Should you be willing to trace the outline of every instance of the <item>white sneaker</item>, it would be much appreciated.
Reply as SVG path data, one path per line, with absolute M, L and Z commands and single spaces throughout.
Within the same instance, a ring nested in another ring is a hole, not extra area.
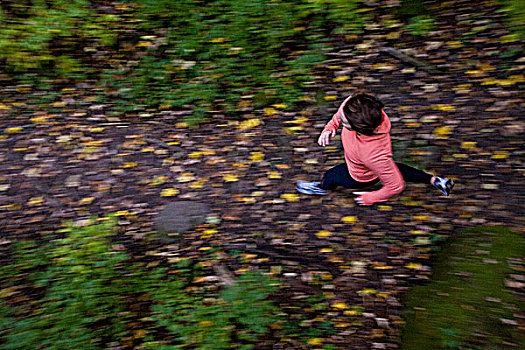
M 296 185 L 296 189 L 301 193 L 311 195 L 327 195 L 328 193 L 320 187 L 320 182 L 298 181 Z
M 450 192 L 454 186 L 454 181 L 450 179 L 438 177 L 436 175 L 433 185 L 435 187 L 442 192 L 445 196 L 449 196 Z

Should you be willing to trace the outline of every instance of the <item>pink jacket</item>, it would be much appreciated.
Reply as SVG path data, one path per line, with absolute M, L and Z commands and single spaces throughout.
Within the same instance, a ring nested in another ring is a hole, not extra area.
M 383 122 L 376 128 L 373 136 L 369 136 L 363 135 L 343 127 L 341 134 L 341 138 L 344 150 L 345 159 L 351 177 L 357 181 L 362 182 L 368 182 L 378 178 L 383 185 L 380 189 L 372 192 L 368 192 L 360 196 L 365 205 L 371 205 L 377 202 L 382 202 L 403 191 L 405 187 L 405 183 L 401 174 L 392 157 L 393 157 L 389 132 L 391 127 L 390 120 L 383 110 Z M 348 97 L 341 105 L 330 121 L 328 122 L 323 131 L 328 131 L 332 132 L 338 129 L 341 123 L 339 117 L 342 112 L 344 105 L 350 97 Z

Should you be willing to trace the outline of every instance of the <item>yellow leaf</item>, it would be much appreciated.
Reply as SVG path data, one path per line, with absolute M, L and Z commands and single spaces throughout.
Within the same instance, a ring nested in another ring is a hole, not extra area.
M 361 314 L 361 312 L 357 310 L 347 310 L 349 311 L 345 311 L 344 314 L 348 316 L 356 316 Z
M 152 44 L 150 41 L 139 41 L 139 44 L 138 42 L 137 47 L 144 47 L 148 46 Z
M 189 188 L 198 189 L 203 188 L 204 186 L 205 181 L 203 180 L 199 180 L 192 182 L 189 186 L 191 187 Z
M 104 141 L 100 140 L 91 140 L 84 143 L 84 145 L 91 147 L 99 147 L 103 145 L 104 145 Z
M 301 101 L 312 102 L 313 100 L 310 96 L 306 96 L 306 95 L 304 96 L 299 96 L 298 100 L 299 99 Z
M 289 124 L 291 123 L 296 124 L 300 124 L 304 123 L 308 121 L 308 118 L 304 117 L 301 117 L 297 118 L 293 120 L 289 121 L 288 121 L 283 122 Z
M 289 165 L 285 164 L 276 164 L 275 166 L 279 169 L 290 169 L 291 167 Z
M 392 209 L 393 208 L 389 205 L 378 205 L 378 210 L 383 211 L 391 211 Z
M 415 215 L 414 214 L 413 219 L 422 221 L 426 221 L 428 220 L 428 216 L 422 215 Z
M 450 41 L 446 43 L 449 47 L 454 48 L 460 48 L 464 45 L 459 41 Z
M 461 148 L 466 149 L 472 149 L 476 147 L 477 143 L 478 142 L 466 141 L 461 143 Z
M 501 42 L 504 43 L 508 43 L 518 41 L 518 36 L 515 34 L 508 34 L 501 37 Z
M 333 101 L 337 99 L 337 96 L 335 95 L 328 95 L 323 98 L 327 101 Z
M 154 186 L 160 185 L 164 183 L 169 178 L 166 176 L 155 176 L 151 181 L 150 179 L 149 185 Z
M 5 131 L 7 133 L 16 133 L 21 131 L 24 129 L 21 127 L 9 127 L 11 128 L 6 128 Z
M 314 338 L 310 339 L 306 342 L 310 345 L 321 345 L 324 341 L 324 339 L 320 338 Z
M 44 202 L 43 197 L 32 197 L 28 202 L 29 205 L 35 205 L 40 204 Z
M 348 306 L 343 302 L 339 302 L 335 303 L 331 305 L 334 308 L 343 310 L 341 309 L 348 309 Z
M 282 176 L 282 174 L 278 172 L 274 171 L 269 171 L 268 173 L 267 171 L 268 177 L 268 178 L 273 179 L 280 179 Z
M 223 180 L 226 182 L 234 182 L 238 181 L 238 176 L 234 174 L 228 174 L 223 176 Z
M 79 205 L 87 205 L 92 203 L 95 199 L 94 197 L 84 197 L 86 198 L 82 198 L 79 202 Z
M 272 105 L 272 106 L 278 109 L 283 109 L 287 108 L 287 105 L 285 104 L 276 104 Z
M 47 122 L 47 119 L 49 119 L 49 116 L 47 115 L 43 115 L 45 116 L 39 116 L 31 118 L 31 121 L 36 124 L 43 124 Z
M 511 75 L 513 76 L 509 76 L 509 80 L 513 81 L 515 83 L 521 83 L 525 82 L 525 76 L 523 75 Z
M 463 158 L 467 158 L 469 157 L 465 154 L 459 153 L 454 153 L 452 156 L 455 158 L 460 158 L 465 159 Z
M 203 233 L 209 235 L 216 234 L 218 231 L 215 229 L 207 229 L 203 231 Z
M 126 210 L 122 210 L 124 211 L 118 211 L 113 215 L 117 216 L 121 216 L 130 215 L 130 212 Z
M 215 324 L 211 321 L 210 321 L 204 320 L 206 321 L 201 321 L 200 320 L 199 325 L 205 327 L 210 327 L 214 325 Z
M 454 111 L 455 109 L 455 107 L 451 105 L 439 104 L 435 104 L 437 105 L 432 105 L 432 109 L 436 110 L 447 111 Z
M 358 222 L 358 217 L 356 216 L 346 216 L 341 219 L 342 222 L 347 224 L 354 223 Z
M 351 77 L 347 76 L 338 76 L 333 79 L 333 82 L 342 82 L 347 80 Z
M 265 156 L 264 153 L 260 152 L 251 152 L 251 156 L 250 158 L 252 162 L 259 162 L 263 161 Z
M 175 196 L 176 195 L 180 193 L 180 191 L 174 188 L 166 188 L 162 190 L 160 196 L 165 197 Z
M 203 152 L 199 151 L 195 151 L 191 153 L 187 156 L 192 159 L 197 159 L 202 157 L 203 156 Z
M 371 288 L 366 288 L 357 292 L 359 294 L 375 294 L 376 292 L 376 290 Z
M 321 248 L 320 251 L 320 253 L 329 253 L 333 252 L 333 249 L 329 248 Z
M 137 166 L 137 163 L 135 162 L 127 162 L 129 163 L 125 163 L 125 164 L 121 166 L 124 168 L 131 168 Z
M 509 157 L 509 153 L 505 151 L 496 151 L 494 155 L 491 156 L 491 159 L 505 159 Z
M 145 152 L 154 152 L 155 150 L 154 148 L 148 147 L 149 148 L 144 148 L 140 151 Z
M 260 119 L 254 118 L 253 119 L 249 119 L 244 121 L 239 124 L 238 129 L 241 130 L 247 130 L 258 126 L 262 123 Z
M 4 110 L 11 109 L 10 107 L 4 104 L 0 103 L 0 110 Z
M 291 135 L 297 133 L 295 132 L 303 130 L 303 126 L 293 126 L 295 127 L 290 127 L 284 128 L 285 133 Z
M 338 323 L 334 325 L 334 327 L 339 328 L 349 327 L 350 325 L 350 323 Z
M 212 43 L 223 43 L 225 40 L 225 38 L 221 37 L 217 38 L 215 38 L 209 41 Z
M 448 126 L 442 126 L 444 127 L 439 127 L 435 129 L 434 128 L 433 134 L 437 136 L 441 139 L 445 139 L 449 137 L 447 136 L 452 133 L 452 128 Z
M 422 265 L 418 263 L 410 263 L 405 266 L 406 267 L 410 269 L 418 269 L 422 267 Z
M 270 116 L 274 115 L 278 112 L 273 108 L 264 108 L 264 111 L 265 115 Z
M 332 232 L 328 231 L 322 230 L 324 231 L 320 231 L 315 234 L 316 236 L 321 237 L 328 237 L 332 234 L 330 233 Z
M 281 198 L 287 200 L 285 201 L 294 202 L 299 201 L 299 198 L 297 194 L 287 193 L 285 194 L 283 194 L 280 196 Z
M 393 268 L 392 266 L 382 265 L 380 266 L 375 266 L 374 269 L 383 270 L 391 269 Z

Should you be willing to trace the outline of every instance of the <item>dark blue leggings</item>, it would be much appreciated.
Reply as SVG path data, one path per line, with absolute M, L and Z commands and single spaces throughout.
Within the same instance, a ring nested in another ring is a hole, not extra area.
M 379 182 L 379 178 L 369 182 L 358 182 L 350 176 L 346 163 L 342 163 L 328 170 L 324 175 L 323 180 L 320 186 L 323 189 L 328 190 L 332 190 L 339 186 L 352 189 L 362 189 L 373 185 Z M 396 162 L 396 164 L 406 182 L 423 183 L 429 184 L 432 177 L 433 176 L 425 172 L 404 164 Z

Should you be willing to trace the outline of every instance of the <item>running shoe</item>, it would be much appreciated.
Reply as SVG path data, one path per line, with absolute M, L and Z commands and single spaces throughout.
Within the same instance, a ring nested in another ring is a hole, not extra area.
M 454 186 L 454 181 L 450 179 L 446 178 L 436 177 L 434 182 L 433 185 L 435 187 L 442 192 L 445 196 L 449 196 L 450 192 Z
M 320 186 L 320 182 L 298 181 L 296 185 L 296 189 L 301 193 L 311 195 L 327 195 L 327 191 L 323 190 Z

